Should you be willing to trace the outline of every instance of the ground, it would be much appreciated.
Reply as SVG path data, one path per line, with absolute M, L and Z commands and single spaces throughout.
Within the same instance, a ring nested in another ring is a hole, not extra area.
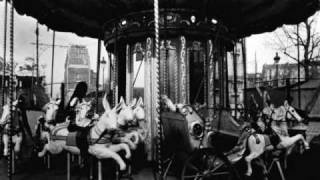
M 30 160 L 17 162 L 16 171 L 15 175 L 13 177 L 14 180 L 59 180 L 66 179 L 66 158 L 65 154 L 52 157 L 52 165 L 51 169 L 47 169 L 45 164 L 42 159 L 36 158 Z M 320 161 L 320 140 L 313 140 L 311 144 L 311 150 L 302 154 L 294 154 L 289 157 L 288 162 L 288 167 L 285 171 L 287 180 L 299 180 L 297 179 L 320 180 L 320 173 L 318 169 Z M 151 166 L 147 165 L 140 169 L 133 175 L 133 179 L 138 180 L 145 180 L 154 179 L 154 175 Z M 75 160 L 72 164 L 71 173 L 73 179 L 81 180 L 87 179 L 86 169 L 79 169 Z M 307 134 L 307 138 L 310 142 L 315 136 L 320 134 L 320 122 L 310 122 L 308 127 Z M 6 159 L 2 158 L 0 160 L 0 180 L 7 180 L 7 163 Z M 108 168 L 110 161 L 104 163 L 104 179 L 112 179 L 113 170 Z M 274 169 L 270 179 L 280 179 L 279 175 L 276 169 Z M 34 122 L 30 123 L 32 128 L 34 127 Z M 169 179 L 175 180 L 178 178 L 171 177 Z M 134 161 L 140 161 L 138 159 Z

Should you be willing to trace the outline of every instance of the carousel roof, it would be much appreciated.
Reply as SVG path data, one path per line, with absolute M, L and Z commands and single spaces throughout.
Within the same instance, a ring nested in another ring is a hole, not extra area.
M 201 15 L 214 18 L 226 25 L 232 33 L 238 37 L 242 37 L 257 33 L 271 31 L 284 24 L 295 24 L 304 20 L 313 14 L 320 8 L 320 0 L 201 0 L 160 0 L 160 7 L 170 8 L 191 9 L 204 14 Z M 53 29 L 58 31 L 73 32 L 80 36 L 98 37 L 103 38 L 103 24 L 109 20 L 116 18 L 120 16 L 144 10 L 153 10 L 153 0 L 27 0 L 13 0 L 17 13 L 29 15 L 37 19 L 42 24 L 44 24 Z

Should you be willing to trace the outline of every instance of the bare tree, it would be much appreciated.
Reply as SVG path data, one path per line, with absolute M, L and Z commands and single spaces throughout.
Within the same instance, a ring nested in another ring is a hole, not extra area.
M 280 28 L 273 32 L 270 38 L 267 43 L 288 57 L 296 61 L 300 60 L 300 64 L 302 65 L 305 71 L 305 78 L 309 80 L 310 74 L 309 69 L 315 61 L 320 61 L 320 29 L 317 29 L 317 22 L 320 18 L 320 13 L 316 13 L 315 15 L 297 25 L 287 25 Z M 299 47 L 300 54 L 298 59 L 298 46 Z

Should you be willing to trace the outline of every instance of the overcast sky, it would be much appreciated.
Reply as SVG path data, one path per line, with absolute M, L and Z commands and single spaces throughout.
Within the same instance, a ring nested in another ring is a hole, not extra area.
M 36 41 L 35 29 L 36 27 L 36 20 L 30 17 L 17 15 L 15 15 L 14 44 L 15 44 L 14 49 L 15 60 L 21 62 L 27 57 L 35 57 L 35 47 L 29 43 Z M 256 52 L 258 63 L 258 71 L 261 71 L 263 64 L 268 63 L 268 64 L 273 63 L 273 59 L 276 51 L 266 44 L 266 40 L 272 36 L 270 33 L 265 33 L 258 35 L 254 35 L 247 38 L 247 62 L 248 72 L 254 72 L 254 58 Z M 95 70 L 96 68 L 97 44 L 97 40 L 95 39 L 79 37 L 75 34 L 69 33 L 56 32 L 56 45 L 67 45 L 76 44 L 85 45 L 88 47 L 91 63 L 91 68 Z M 63 81 L 64 69 L 64 65 L 66 57 L 66 53 L 67 49 L 56 47 L 55 52 L 54 78 L 54 82 L 59 82 Z M 51 58 L 52 52 L 51 48 L 40 48 L 40 65 L 46 65 L 45 74 L 46 72 L 47 82 L 50 80 L 51 64 Z M 52 42 L 52 30 L 47 31 L 47 26 L 40 26 L 40 42 L 51 44 Z M 0 3 L 0 56 L 3 57 L 3 24 L 4 4 L 2 0 Z M 282 55 L 281 63 L 289 61 Z M 102 56 L 107 57 L 103 46 L 102 51 Z M 8 37 L 7 41 L 9 44 L 9 36 Z M 8 45 L 6 49 L 10 49 Z M 9 53 L 7 53 L 7 57 L 9 57 Z

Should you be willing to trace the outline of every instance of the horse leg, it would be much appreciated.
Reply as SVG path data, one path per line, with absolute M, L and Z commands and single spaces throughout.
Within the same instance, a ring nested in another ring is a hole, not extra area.
M 116 145 L 112 145 L 108 148 L 111 150 L 115 152 L 120 152 L 118 151 L 124 150 L 126 154 L 125 156 L 128 160 L 131 156 L 131 152 L 129 146 L 126 144 L 118 144 Z
M 303 135 L 299 134 L 298 134 L 302 141 L 304 145 L 304 148 L 308 150 L 309 149 L 310 149 L 309 143 L 307 142 Z
M 131 137 L 134 135 L 127 136 L 127 134 L 125 137 L 121 137 L 120 140 L 120 142 L 128 144 L 130 148 L 134 150 L 135 148 L 136 150 L 136 144 L 135 143 L 131 141 Z
M 45 140 L 49 142 L 50 140 L 50 134 L 47 132 L 43 132 L 41 136 L 41 139 L 44 140 Z
M 262 167 L 262 171 L 264 172 L 262 172 L 264 176 L 265 174 L 265 177 L 268 173 L 268 172 L 264 161 L 261 157 L 257 159 L 257 164 Z
M 308 143 L 301 134 L 297 134 L 297 135 L 290 137 L 281 137 L 281 141 L 279 145 L 277 146 L 280 148 L 290 148 L 288 147 L 292 146 L 300 140 L 302 140 L 306 149 L 310 148 L 309 147 L 309 144 Z
M 113 159 L 119 164 L 120 170 L 124 170 L 126 169 L 126 165 L 122 158 L 118 154 L 107 147 L 99 146 L 90 146 L 89 149 L 89 153 L 97 157 L 98 159 L 102 159 L 111 158 Z
M 259 156 L 260 155 L 254 152 L 252 152 L 247 156 L 245 158 L 246 163 L 247 161 L 247 171 L 245 175 L 247 176 L 251 176 L 252 174 L 252 164 L 251 164 L 253 159 L 257 158 Z
M 289 146 L 286 151 L 285 156 L 286 154 L 285 158 L 289 155 L 290 155 L 294 147 L 294 145 L 290 146 Z
M 14 140 L 15 145 L 14 149 L 15 153 L 19 154 L 17 153 L 19 153 L 21 149 L 22 137 L 22 133 L 19 133 L 19 134 L 15 136 L 15 142 Z
M 251 165 L 252 160 L 260 156 L 264 151 L 265 145 L 264 138 L 259 138 L 261 142 L 258 144 L 257 145 L 255 137 L 251 136 L 248 139 L 248 145 L 250 152 L 250 154 L 244 158 L 247 163 L 247 171 L 245 175 L 247 176 L 251 176 L 252 174 L 252 163 Z
M 3 134 L 3 140 L 4 148 L 3 155 L 6 156 L 8 155 L 8 142 L 9 144 L 8 140 L 9 142 L 8 135 L 7 134 Z
M 45 144 L 42 151 L 38 152 L 38 157 L 42 157 L 46 154 L 49 149 L 49 144 Z

